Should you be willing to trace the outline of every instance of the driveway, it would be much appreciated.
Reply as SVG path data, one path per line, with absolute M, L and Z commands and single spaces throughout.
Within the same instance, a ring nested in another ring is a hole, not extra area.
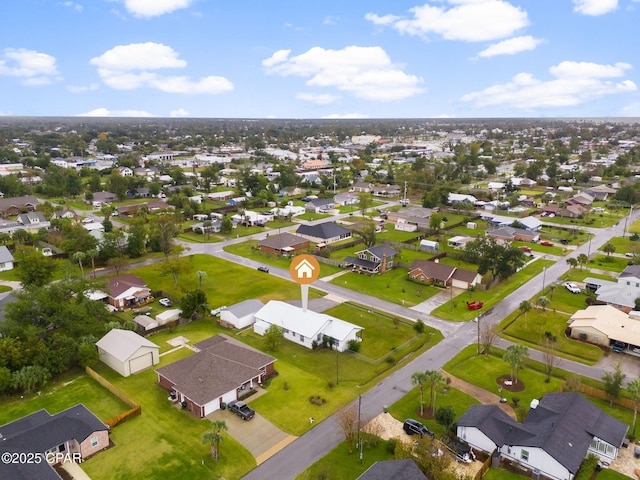
M 228 434 L 244 446 L 254 457 L 259 465 L 273 455 L 290 443 L 294 441 L 297 437 L 289 435 L 280 430 L 263 417 L 257 413 L 254 418 L 248 421 L 244 421 L 238 416 L 226 410 L 219 410 L 205 417 L 211 421 L 220 420 L 224 420 L 227 426 Z

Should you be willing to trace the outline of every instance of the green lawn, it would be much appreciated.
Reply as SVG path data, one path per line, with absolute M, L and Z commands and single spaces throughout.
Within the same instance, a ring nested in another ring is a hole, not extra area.
M 103 365 L 98 365 L 96 370 L 141 405 L 143 414 L 114 428 L 110 437 L 115 446 L 95 456 L 83 463 L 83 468 L 93 480 L 120 478 L 153 479 L 163 478 L 208 479 L 223 476 L 228 479 L 238 479 L 255 467 L 255 461 L 249 452 L 227 434 L 221 445 L 220 460 L 217 464 L 211 459 L 209 446 L 201 442 L 202 436 L 209 428 L 209 422 L 195 417 L 191 413 L 181 410 L 167 400 L 167 392 L 156 385 L 157 375 L 153 369 L 125 378 Z M 182 349 L 161 358 L 160 367 L 191 354 L 190 350 Z
M 453 302 L 447 302 L 430 313 L 444 319 L 456 321 L 465 321 L 473 319 L 480 313 L 490 308 L 509 294 L 537 275 L 542 273 L 544 267 L 547 267 L 555 263 L 549 260 L 544 260 L 538 259 L 523 269 L 489 290 L 483 291 L 478 290 L 466 292 L 453 298 Z M 485 305 L 483 309 L 479 311 L 471 311 L 466 308 L 466 301 L 476 300 L 483 301 Z
M 546 311 L 534 308 L 525 315 L 517 310 L 505 318 L 500 324 L 499 334 L 504 337 L 514 342 L 524 344 L 530 347 L 539 349 L 545 339 L 546 331 L 555 336 L 558 357 L 560 356 L 591 365 L 595 364 L 603 356 L 603 351 L 597 346 L 581 342 L 565 337 L 564 332 L 567 327 L 567 322 L 569 315 L 557 312 L 547 307 Z M 566 291 L 570 295 L 579 296 Z
M 332 217 L 332 215 L 312 212 L 306 212 L 306 213 L 296 216 L 296 219 L 307 221 L 311 221 L 323 219 Z
M 403 242 L 407 240 L 415 238 L 419 234 L 416 232 L 407 232 L 400 230 L 395 230 L 392 224 L 386 224 L 386 230 L 375 235 L 378 241 L 377 243 L 383 243 L 384 240 L 387 240 L 399 242 Z
M 587 266 L 592 268 L 614 272 L 620 273 L 628 266 L 629 262 L 629 258 L 622 258 L 613 256 L 601 255 L 597 255 L 588 261 Z
M 177 239 L 187 242 L 194 243 L 215 243 L 220 242 L 223 240 L 215 234 L 204 234 L 193 232 L 186 233 L 182 233 L 177 236 Z
M 416 283 L 408 278 L 407 270 L 403 268 L 397 268 L 383 274 L 371 276 L 350 272 L 333 279 L 330 283 L 337 285 L 391 302 L 404 305 L 410 307 L 422 302 L 434 295 L 442 291 L 442 289 L 426 285 Z
M 579 310 L 583 309 L 587 307 L 586 302 L 587 297 L 586 293 L 574 294 L 567 290 L 563 284 L 551 284 L 547 283 L 544 291 L 531 298 L 531 302 L 535 304 L 538 298 L 543 295 L 547 297 L 551 303 L 545 308 L 548 310 L 554 310 L 565 313 L 572 314 Z
M 613 237 L 607 241 L 615 246 L 615 253 L 621 254 L 628 253 L 633 253 L 640 254 L 640 241 L 634 241 L 630 239 L 630 235 L 623 237 Z
M 612 281 L 616 281 L 615 277 L 608 275 L 595 272 L 591 272 L 590 268 L 579 269 L 581 268 L 571 268 L 560 278 L 563 280 L 570 281 L 583 282 L 585 278 L 590 277 L 599 278 L 605 280 Z

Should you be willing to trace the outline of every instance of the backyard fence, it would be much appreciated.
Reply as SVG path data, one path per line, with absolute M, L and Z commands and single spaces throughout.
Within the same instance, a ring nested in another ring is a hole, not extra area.
M 604 390 L 588 385 L 581 384 L 580 387 L 580 392 L 592 397 L 607 401 L 611 401 L 611 399 L 607 393 Z M 613 400 L 613 404 L 619 406 L 632 410 L 634 410 L 634 404 L 633 400 L 626 398 L 618 398 Z M 564 386 L 563 384 L 560 391 L 564 391 Z
M 105 421 L 105 424 L 112 428 L 134 417 L 141 415 L 141 406 L 133 400 L 121 390 L 116 387 L 103 377 L 88 366 L 84 369 L 88 375 L 130 407 L 130 409 Z

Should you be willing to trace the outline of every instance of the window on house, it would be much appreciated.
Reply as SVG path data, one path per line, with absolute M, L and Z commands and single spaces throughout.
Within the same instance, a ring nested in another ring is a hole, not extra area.
M 98 446 L 99 440 L 97 436 L 91 438 L 91 446 L 94 447 Z
M 521 459 L 526 462 L 527 461 L 529 460 L 529 452 L 526 450 L 521 450 Z

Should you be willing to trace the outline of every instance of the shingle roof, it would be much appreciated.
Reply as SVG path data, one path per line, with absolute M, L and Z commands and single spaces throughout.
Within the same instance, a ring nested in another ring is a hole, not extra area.
M 4 263 L 13 262 L 14 260 L 13 256 L 12 255 L 6 246 L 2 245 L 1 247 L 0 245 L 0 263 Z
M 136 276 L 132 274 L 125 274 L 119 276 L 113 277 L 108 280 L 108 289 L 109 293 L 112 298 L 116 298 L 117 297 L 132 287 L 141 288 L 146 288 L 146 284 L 141 278 Z
M 432 278 L 441 281 L 445 281 L 450 278 L 456 269 L 455 267 L 444 264 L 431 261 L 421 260 L 416 260 L 410 265 L 410 270 L 416 269 L 420 269 L 428 278 Z
M 382 244 L 371 247 L 366 250 L 377 257 L 377 258 L 382 259 L 385 257 L 389 258 L 395 256 L 398 252 L 394 248 L 389 245 L 385 244 Z
M 396 460 L 377 461 L 362 474 L 356 480 L 387 480 L 391 479 L 396 480 L 427 480 L 427 478 L 418 467 L 416 463 L 411 459 Z
M 217 335 L 195 345 L 200 351 L 190 356 L 159 369 L 156 372 L 172 382 L 178 390 L 199 405 L 203 405 L 238 387 L 261 374 L 261 368 L 275 361 L 276 359 L 231 339 L 225 335 Z
M 327 239 L 341 236 L 342 235 L 346 235 L 350 236 L 351 232 L 346 228 L 334 222 L 326 222 L 315 225 L 300 225 L 296 232 L 302 235 L 306 235 L 318 238 Z
M 308 242 L 308 239 L 303 238 L 293 234 L 285 232 L 280 234 L 272 235 L 259 242 L 259 246 L 264 246 L 278 250 L 288 247 L 293 247 Z
M 234 315 L 239 318 L 256 312 L 265 305 L 259 300 L 255 299 L 251 299 L 241 302 L 237 303 L 226 308 L 230 312 Z

